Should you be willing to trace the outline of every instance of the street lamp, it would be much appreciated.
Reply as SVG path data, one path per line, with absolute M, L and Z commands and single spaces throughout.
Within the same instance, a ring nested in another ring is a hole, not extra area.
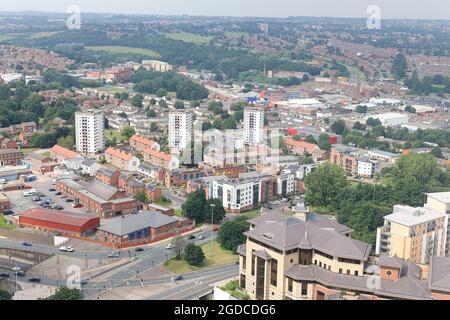
M 198 300 L 200 300 L 200 293 L 201 285 L 203 285 L 203 281 L 197 281 L 194 283 L 198 286 L 197 289 L 198 289 L 197 292 Z
M 211 252 L 212 254 L 213 244 L 213 236 L 214 226 L 213 219 L 214 211 L 214 207 L 217 205 L 213 204 L 210 204 L 211 210 Z

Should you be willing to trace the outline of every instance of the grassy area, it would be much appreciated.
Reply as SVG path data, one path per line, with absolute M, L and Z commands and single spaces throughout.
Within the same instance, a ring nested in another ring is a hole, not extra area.
M 231 281 L 224 286 L 219 289 L 221 289 L 227 292 L 232 296 L 240 300 L 250 300 L 250 297 L 238 290 L 240 289 L 238 280 L 234 280 L 232 281 Z
M 42 152 L 41 155 L 45 157 L 50 157 L 51 154 L 50 151 L 44 151 L 46 152 Z
M 181 208 L 177 208 L 176 210 L 175 208 L 175 215 L 181 217 L 183 216 L 183 213 Z
M 112 53 L 133 54 L 145 55 L 146 56 L 154 58 L 158 58 L 161 57 L 159 53 L 150 49 L 139 48 L 122 46 L 90 46 L 86 47 L 87 50 L 98 51 L 102 51 Z
M 13 224 L 9 224 L 7 220 L 5 219 L 3 215 L 0 214 L 0 229 L 14 229 L 17 227 Z
M 38 148 L 22 148 L 21 150 L 24 155 L 27 155 L 36 151 L 41 150 Z
M 238 260 L 238 256 L 229 251 L 222 249 L 220 245 L 217 241 L 213 241 L 212 251 L 210 242 L 201 246 L 206 258 L 202 265 L 198 266 L 193 266 L 189 265 L 186 261 L 182 260 L 178 260 L 174 259 L 170 260 L 164 264 L 167 268 L 176 274 L 182 274 L 191 272 L 207 268 L 215 267 L 230 264 L 235 262 Z
M 126 138 L 121 135 L 120 131 L 110 129 L 106 129 L 105 132 L 105 138 L 111 139 L 115 137 L 117 141 L 117 143 L 121 143 L 127 140 L 126 139 Z
M 6 41 L 11 40 L 16 38 L 16 36 L 15 35 L 3 34 L 4 35 L 0 34 L 0 42 L 2 41 Z
M 258 209 L 254 209 L 243 213 L 242 216 L 246 216 L 248 219 L 252 219 L 257 217 L 261 214 L 261 210 L 259 207 Z
M 179 40 L 199 45 L 206 44 L 210 42 L 211 38 L 191 33 L 182 32 L 180 33 L 166 33 L 165 35 L 169 38 L 175 40 Z
M 29 39 L 37 39 L 46 38 L 54 35 L 59 33 L 61 31 L 55 31 L 53 32 L 36 32 L 29 35 Z

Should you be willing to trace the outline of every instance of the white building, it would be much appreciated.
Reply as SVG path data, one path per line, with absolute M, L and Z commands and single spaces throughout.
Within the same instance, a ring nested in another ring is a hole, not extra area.
M 376 168 L 376 162 L 373 161 L 368 159 L 358 159 L 357 174 L 360 176 L 370 178 L 375 174 Z
M 368 118 L 379 119 L 382 125 L 386 127 L 390 126 L 391 127 L 399 126 L 403 125 L 408 124 L 409 120 L 408 116 L 398 113 L 383 113 L 385 114 L 372 115 L 367 117 L 368 120 Z
M 193 121 L 192 114 L 187 112 L 180 112 L 173 112 L 169 113 L 169 147 L 174 149 L 181 150 L 188 148 L 190 148 L 193 135 Z
M 101 111 L 93 110 L 94 111 L 77 112 L 75 115 L 76 145 L 78 152 L 84 155 L 95 154 L 100 151 L 104 150 L 104 115 Z
M 243 130 L 244 138 L 244 143 L 249 145 L 253 145 L 258 144 L 263 142 L 264 134 L 263 130 L 264 124 L 264 111 L 260 109 L 254 108 L 247 108 L 244 112 L 244 126 Z

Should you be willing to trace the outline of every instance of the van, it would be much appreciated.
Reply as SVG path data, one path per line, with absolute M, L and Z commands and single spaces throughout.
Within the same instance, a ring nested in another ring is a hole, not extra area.
M 31 191 L 26 191 L 22 194 L 26 197 L 33 196 L 37 193 L 35 192 L 34 192 L 30 190 Z

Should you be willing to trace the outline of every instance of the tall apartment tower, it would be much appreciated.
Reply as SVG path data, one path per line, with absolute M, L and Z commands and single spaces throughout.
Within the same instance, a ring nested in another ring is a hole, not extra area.
M 174 149 L 181 150 L 185 149 L 190 148 L 192 140 L 193 134 L 193 121 L 192 114 L 187 112 L 173 112 L 169 113 L 169 147 Z
M 78 112 L 75 115 L 76 143 L 76 148 L 78 152 L 84 155 L 91 155 L 96 153 L 104 149 L 104 116 L 103 112 L 97 110 Z
M 264 124 L 264 111 L 257 108 L 247 108 L 244 112 L 244 126 L 243 131 L 244 137 L 244 143 L 245 143 L 251 146 L 257 144 L 264 142 L 264 134 L 263 130 Z

